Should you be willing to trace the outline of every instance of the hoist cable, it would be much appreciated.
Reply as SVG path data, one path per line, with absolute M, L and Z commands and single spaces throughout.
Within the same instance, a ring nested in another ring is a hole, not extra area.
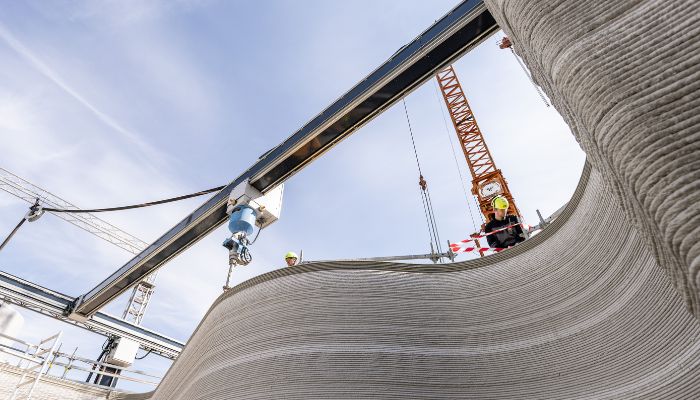
M 436 220 L 434 210 L 432 206 L 432 203 L 429 191 L 430 190 L 426 188 L 425 192 L 428 205 L 428 209 L 431 214 L 431 222 L 432 222 L 435 235 L 436 239 L 436 245 L 438 253 L 442 252 L 440 243 L 441 243 L 438 230 L 436 224 Z
M 408 126 L 414 153 L 420 178 L 419 184 L 421 191 L 421 199 L 423 204 L 431 245 L 434 243 L 440 253 L 440 241 L 439 237 L 433 209 L 429 194 L 427 191 L 427 185 L 423 177 L 414 137 L 405 99 L 402 99 L 403 104 Z
M 4 241 L 0 245 L 0 251 L 2 250 L 14 235 L 26 220 L 24 217 L 23 217 L 11 232 Z
M 414 153 L 419 173 L 422 177 L 422 173 L 420 164 L 415 143 L 409 116 L 407 110 L 405 99 L 402 99 L 403 104 L 407 121 L 408 125 Z
M 444 125 L 444 130 L 448 138 L 452 151 L 453 156 L 460 181 L 468 208 L 469 215 L 475 232 L 477 231 L 477 227 L 474 218 L 471 206 L 471 199 L 467 192 L 465 181 L 460 168 L 456 153 L 455 147 L 448 126 L 444 110 L 440 101 L 438 92 L 437 81 L 434 86 L 436 99 L 441 113 Z
M 132 205 L 116 207 L 92 209 L 67 209 L 45 208 L 42 210 L 57 213 L 89 213 L 104 212 L 125 210 L 145 207 L 168 203 L 182 200 L 218 191 L 224 188 L 224 186 L 217 187 L 190 194 L 166 199 Z
M 419 189 L 420 192 L 422 205 L 424 210 L 424 214 L 426 219 L 426 225 L 428 229 L 429 236 L 431 244 L 434 242 L 434 233 L 431 228 L 431 223 L 428 210 L 424 192 L 422 189 Z

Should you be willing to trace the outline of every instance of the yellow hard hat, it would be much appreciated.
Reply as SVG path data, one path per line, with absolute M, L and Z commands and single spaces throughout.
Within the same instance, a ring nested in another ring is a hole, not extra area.
M 503 196 L 498 195 L 500 196 L 495 196 L 491 201 L 492 208 L 494 209 L 498 209 L 507 210 L 509 207 L 509 203 L 507 199 Z
M 286 253 L 285 258 L 286 259 L 292 258 L 296 258 L 298 259 L 297 253 L 289 251 L 291 252 Z

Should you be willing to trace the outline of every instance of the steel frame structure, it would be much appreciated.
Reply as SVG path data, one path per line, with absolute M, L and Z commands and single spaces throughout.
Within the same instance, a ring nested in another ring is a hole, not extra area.
M 140 253 L 94 288 L 76 299 L 65 311 L 75 317 L 93 315 L 103 306 L 202 238 L 226 220 L 226 201 L 232 189 L 246 180 L 263 193 L 280 184 L 434 75 L 442 67 L 449 64 L 495 32 L 499 28 L 481 0 L 466 0 L 458 5 L 415 39 L 401 48 L 388 60 L 282 143 L 261 156 L 256 163 Z
M 472 176 L 472 193 L 477 196 L 481 212 L 487 220 L 492 211 L 490 202 L 494 195 L 486 196 L 481 193 L 481 188 L 490 183 L 497 182 L 503 190 L 499 193 L 509 200 L 511 213 L 521 216 L 507 183 L 500 169 L 496 168 L 495 163 L 457 76 L 452 66 L 448 65 L 437 73 L 436 77 L 458 138 Z
M 140 239 L 103 220 L 91 213 L 51 213 L 54 215 L 134 255 L 138 254 L 149 245 Z M 80 210 L 77 206 L 62 198 L 0 167 L 0 189 L 32 204 L 38 199 L 41 205 L 59 209 L 74 210 Z M 140 324 L 149 301 L 155 289 L 156 272 L 147 276 L 136 285 L 133 290 L 123 316 L 125 320 L 136 324 Z
M 0 280 L 0 291 L 4 300 L 61 320 L 73 322 L 47 305 L 46 299 L 51 296 L 55 299 L 65 299 L 70 297 L 60 294 L 2 272 L 6 276 Z M 135 255 L 147 248 L 147 243 L 90 213 L 50 213 L 114 245 Z M 77 206 L 58 196 L 0 167 L 0 189 L 31 204 L 38 202 L 41 206 L 69 210 L 80 210 Z M 125 322 L 140 325 L 149 301 L 155 289 L 155 279 L 157 272 L 148 275 L 134 287 L 122 317 Z M 76 322 L 76 324 L 100 334 L 113 337 L 116 318 L 103 315 L 88 321 Z M 141 339 L 137 340 L 144 348 L 171 358 L 177 355 L 182 346 L 177 344 L 173 348 L 162 350 Z M 121 327 L 128 331 L 133 331 L 131 326 L 125 325 Z M 115 325 L 120 326 L 122 321 L 117 321 Z M 134 336 L 141 337 L 138 331 Z
M 64 314 L 64 310 L 74 301 L 73 297 L 48 289 L 4 272 L 0 271 L 0 297 L 3 301 L 17 305 L 105 336 L 113 336 L 126 337 L 138 342 L 142 348 L 167 358 L 174 359 L 181 351 L 185 344 L 179 341 L 143 327 L 126 321 L 106 313 L 98 312 L 83 321 L 70 319 Z
M 102 239 L 133 254 L 138 254 L 148 246 L 146 242 L 89 213 L 55 213 L 54 215 Z M 7 170 L 0 168 L 0 189 L 9 193 L 31 204 L 38 198 L 41 205 L 59 209 L 80 210 L 77 206 L 60 197 L 53 194 L 44 189 L 33 184 Z
M 0 271 L 0 294 L 7 301 L 101 334 L 127 337 L 139 342 L 144 349 L 169 358 L 175 358 L 185 344 L 137 325 L 98 311 L 103 306 L 156 271 L 160 267 L 201 239 L 227 219 L 226 203 L 232 189 L 246 180 L 263 194 L 292 176 L 433 76 L 441 68 L 449 64 L 497 31 L 497 24 L 481 0 L 465 0 L 454 8 L 408 44 L 402 47 L 385 62 L 287 139 L 261 156 L 257 162 L 168 231 L 94 288 L 77 298 L 58 293 Z

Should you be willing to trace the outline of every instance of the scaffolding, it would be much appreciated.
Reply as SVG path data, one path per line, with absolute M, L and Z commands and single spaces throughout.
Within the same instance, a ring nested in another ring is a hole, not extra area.
M 0 333 L 0 338 L 8 340 L 11 344 L 0 343 L 0 353 L 10 356 L 10 360 L 4 362 L 19 369 L 20 377 L 6 400 L 30 400 L 39 382 L 48 375 L 54 378 L 90 386 L 97 386 L 69 376 L 69 374 L 79 372 L 87 374 L 93 374 L 99 370 L 99 374 L 154 387 L 158 385 L 161 377 L 139 370 L 131 369 L 77 356 L 77 346 L 72 353 L 64 353 L 60 351 L 61 345 L 62 331 L 42 340 L 37 345 L 15 337 Z M 120 369 L 119 373 L 110 373 L 105 370 L 110 369 Z M 53 368 L 60 368 L 57 372 L 51 373 Z

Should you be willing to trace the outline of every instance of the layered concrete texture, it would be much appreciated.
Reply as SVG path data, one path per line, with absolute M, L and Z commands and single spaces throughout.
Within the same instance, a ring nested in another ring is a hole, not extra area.
M 698 0 L 625 0 L 603 1 L 523 0 L 484 0 L 496 20 L 514 43 L 514 47 L 570 126 L 592 165 L 600 172 L 610 188 L 617 196 L 631 223 L 637 227 L 652 250 L 660 266 L 664 268 L 693 314 L 700 319 L 700 115 L 700 4 Z
M 700 95 L 700 3 L 693 1 L 626 1 L 486 0 L 487 5 L 570 127 L 589 159 L 576 192 L 561 216 L 543 232 L 511 250 L 481 259 L 447 265 L 424 266 L 390 263 L 318 263 L 286 268 L 252 279 L 221 296 L 212 307 L 151 398 L 156 399 L 325 399 L 348 398 L 507 399 L 700 399 L 700 305 L 698 298 L 700 259 Z
M 534 238 L 506 252 L 481 259 L 447 265 L 418 265 L 387 263 L 318 263 L 286 268 L 257 277 L 224 294 L 216 301 L 154 394 L 152 399 L 334 399 L 338 398 L 513 399 L 557 398 L 562 399 L 691 399 L 700 397 L 700 323 L 685 309 L 684 302 L 636 229 L 629 224 L 601 175 L 587 166 L 576 193 L 559 219 Z

